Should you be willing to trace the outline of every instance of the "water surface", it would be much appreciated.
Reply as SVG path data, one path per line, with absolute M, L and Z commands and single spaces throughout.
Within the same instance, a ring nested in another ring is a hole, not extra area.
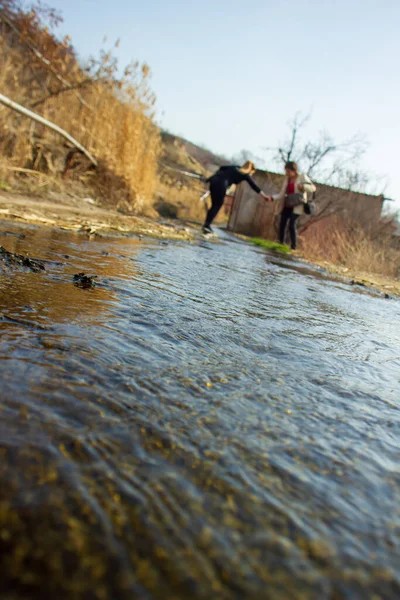
M 0 227 L 0 244 L 10 250 L 46 260 L 46 272 L 0 268 L 0 368 L 1 386 L 0 425 L 0 538 L 2 588 L 6 598 L 219 599 L 371 599 L 400 597 L 400 469 L 399 464 L 400 302 L 362 293 L 340 281 L 330 281 L 290 258 L 272 255 L 220 233 L 219 241 L 198 240 L 195 244 L 91 239 L 61 231 L 5 225 Z M 73 273 L 82 272 L 98 276 L 93 290 L 73 286 Z

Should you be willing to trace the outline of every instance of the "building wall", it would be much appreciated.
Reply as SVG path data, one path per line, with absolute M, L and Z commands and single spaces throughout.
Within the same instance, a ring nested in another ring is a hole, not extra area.
M 271 237 L 274 231 L 274 221 L 276 221 L 278 208 L 276 203 L 271 203 L 266 201 L 259 195 L 255 193 L 247 183 L 241 183 L 236 189 L 231 216 L 228 224 L 228 228 L 233 231 L 247 235 L 257 237 Z M 258 170 L 253 178 L 266 194 L 276 194 L 280 188 L 279 175 L 275 175 Z

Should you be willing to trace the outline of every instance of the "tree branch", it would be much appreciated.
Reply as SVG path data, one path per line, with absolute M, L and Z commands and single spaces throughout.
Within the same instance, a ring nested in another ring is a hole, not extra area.
M 39 105 L 43 103 L 47 100 L 51 98 L 59 95 L 67 91 L 71 91 L 73 90 L 80 89 L 89 83 L 91 83 L 91 79 L 85 79 L 84 81 L 78 84 L 74 85 L 70 85 L 67 87 L 61 88 L 37 100 L 29 106 L 31 107 L 29 108 L 34 108 Z

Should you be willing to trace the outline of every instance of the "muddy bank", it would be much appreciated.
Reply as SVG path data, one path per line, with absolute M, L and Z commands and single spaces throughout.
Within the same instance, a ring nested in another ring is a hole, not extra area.
M 381 293 L 390 295 L 400 296 L 400 279 L 391 279 L 384 276 L 353 270 L 341 265 L 337 265 L 324 261 L 315 261 L 313 264 L 319 265 L 331 273 L 342 277 L 352 285 L 360 286 L 378 291 Z
M 90 235 L 117 236 L 135 234 L 145 236 L 182 240 L 190 240 L 194 238 L 195 231 L 181 222 L 167 221 L 158 221 L 153 219 L 128 215 L 97 205 L 92 198 L 78 198 L 66 195 L 46 199 L 11 193 L 0 192 L 0 220 L 35 224 L 59 228 L 66 230 L 84 232 Z

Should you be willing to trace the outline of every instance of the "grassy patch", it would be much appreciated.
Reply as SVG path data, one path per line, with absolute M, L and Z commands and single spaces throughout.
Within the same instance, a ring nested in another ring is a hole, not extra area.
M 250 238 L 250 240 L 249 241 L 256 245 L 268 250 L 276 251 L 284 253 L 289 253 L 291 249 L 287 246 L 276 242 L 259 238 Z

